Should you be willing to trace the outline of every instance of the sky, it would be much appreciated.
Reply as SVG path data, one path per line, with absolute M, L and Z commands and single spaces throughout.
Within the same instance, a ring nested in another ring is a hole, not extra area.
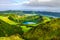
M 0 0 L 0 11 L 9 10 L 26 10 L 39 11 L 47 11 L 60 12 L 60 0 Z

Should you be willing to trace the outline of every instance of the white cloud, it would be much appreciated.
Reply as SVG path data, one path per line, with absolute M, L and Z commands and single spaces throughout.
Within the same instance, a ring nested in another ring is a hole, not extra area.
M 36 7 L 40 6 L 38 7 L 43 6 L 55 7 L 60 7 L 60 0 L 30 0 L 29 3 L 25 3 L 24 5 L 29 6 L 38 6 Z
M 0 0 L 0 4 L 10 4 L 15 2 L 12 0 Z
M 13 10 L 11 9 L 15 10 L 14 9 L 18 10 L 22 9 L 20 10 L 35 10 L 40 11 L 38 10 L 42 11 L 40 10 L 45 11 L 57 11 L 58 12 L 59 11 L 60 13 L 60 0 L 31 0 L 20 2 L 22 1 L 18 2 L 14 1 L 16 0 L 0 0 L 0 10 Z
M 3 10 L 10 10 L 14 9 L 12 10 L 16 9 L 16 10 L 21 8 L 21 4 L 22 6 L 23 2 L 16 2 L 16 0 L 0 0 L 0 11 Z M 17 0 L 17 1 L 18 1 L 19 0 Z

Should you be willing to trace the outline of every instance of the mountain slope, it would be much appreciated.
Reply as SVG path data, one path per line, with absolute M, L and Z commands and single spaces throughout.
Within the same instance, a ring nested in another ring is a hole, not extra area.
M 23 35 L 26 40 L 60 40 L 60 18 L 56 18 L 58 19 L 52 19 L 52 20 L 42 24 L 39 24 L 37 27 L 33 28 L 31 28 L 33 29 L 28 32 L 23 34 L 25 35 Z
M 11 25 L 16 25 L 18 23 L 15 23 L 15 22 L 8 19 L 8 17 L 6 17 L 0 16 L 0 20 L 1 20 Z

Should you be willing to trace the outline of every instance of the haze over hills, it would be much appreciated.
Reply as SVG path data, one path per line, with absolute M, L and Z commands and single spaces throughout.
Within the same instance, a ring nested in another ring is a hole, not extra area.
M 42 11 L 26 11 L 14 10 L 9 10 L 7 11 L 0 11 L 0 13 L 12 13 L 17 14 L 15 13 L 19 14 L 21 12 L 25 14 L 32 14 L 34 12 L 36 14 L 44 15 L 47 16 L 56 17 L 60 17 L 60 12 L 54 12 Z

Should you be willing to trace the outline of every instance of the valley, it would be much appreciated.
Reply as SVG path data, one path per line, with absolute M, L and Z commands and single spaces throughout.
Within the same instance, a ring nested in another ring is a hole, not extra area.
M 27 13 L 29 14 L 25 13 L 21 12 L 23 11 L 17 12 L 14 11 L 10 12 L 12 11 L 8 12 L 10 11 L 6 11 L 4 12 L 0 12 L 0 40 L 60 40 L 60 20 L 59 16 L 58 18 L 47 16 L 43 16 L 38 14 L 34 12 L 31 12 L 31 14 Z

